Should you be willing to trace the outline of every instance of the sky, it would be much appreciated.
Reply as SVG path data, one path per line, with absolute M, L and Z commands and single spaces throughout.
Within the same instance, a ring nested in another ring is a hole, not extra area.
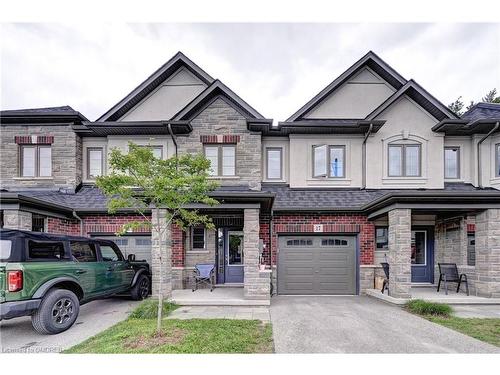
M 443 103 L 448 104 L 461 95 L 467 104 L 470 100 L 477 101 L 495 86 L 500 92 L 500 24 L 457 24 L 451 23 L 435 24 L 415 23 L 385 24 L 381 23 L 347 24 L 264 23 L 233 24 L 211 23 L 204 24 L 104 23 L 87 23 L 79 21 L 73 24 L 39 23 L 0 24 L 0 109 L 17 109 L 69 105 L 94 121 L 125 96 L 176 53 L 180 50 L 214 78 L 218 78 L 264 116 L 282 122 L 371 49 L 408 80 L 412 78 Z

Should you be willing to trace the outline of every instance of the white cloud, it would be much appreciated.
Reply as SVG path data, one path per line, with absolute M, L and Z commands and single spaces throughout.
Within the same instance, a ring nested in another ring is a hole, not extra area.
M 118 23 L 108 24 L 3 24 L 1 51 L 1 109 L 69 105 L 94 120 L 116 103 L 179 50 L 183 52 L 211 75 L 220 79 L 265 116 L 284 120 L 369 50 L 373 50 L 407 79 L 413 78 L 444 103 L 450 102 L 460 95 L 466 100 L 478 100 L 493 87 L 500 89 L 500 24 L 128 24 Z

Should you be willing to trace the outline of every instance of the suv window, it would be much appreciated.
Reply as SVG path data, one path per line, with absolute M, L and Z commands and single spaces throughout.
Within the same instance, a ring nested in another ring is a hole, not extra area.
M 60 260 L 64 258 L 64 247 L 63 242 L 39 242 L 30 240 L 28 243 L 28 254 L 30 259 L 53 261 Z
M 100 244 L 100 248 L 103 261 L 116 261 L 123 260 L 123 258 L 121 254 L 111 246 L 110 245 Z
M 71 252 L 74 259 L 79 262 L 97 262 L 97 257 L 96 252 L 94 244 L 83 242 L 70 242 Z
M 11 254 L 12 245 L 12 241 L 10 240 L 0 240 L 0 261 L 4 261 L 9 259 Z

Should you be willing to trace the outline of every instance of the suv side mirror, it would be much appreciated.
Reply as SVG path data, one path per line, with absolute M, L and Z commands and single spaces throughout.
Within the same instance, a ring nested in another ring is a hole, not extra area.
M 136 258 L 135 254 L 128 254 L 127 259 L 130 263 L 131 262 L 136 260 Z

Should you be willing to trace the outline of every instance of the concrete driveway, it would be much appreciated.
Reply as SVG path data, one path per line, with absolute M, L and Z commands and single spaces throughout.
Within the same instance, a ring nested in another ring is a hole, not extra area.
M 62 333 L 55 335 L 42 335 L 37 333 L 32 327 L 30 317 L 25 317 L 17 318 L 0 322 L 0 352 L 6 353 L 10 352 L 17 353 L 49 353 L 57 352 L 71 347 L 127 318 L 129 313 L 141 302 L 116 297 L 107 299 L 94 301 L 84 305 L 80 309 L 79 317 L 73 326 L 68 330 Z
M 499 348 L 464 335 L 408 313 L 400 308 L 364 296 L 342 297 L 304 297 L 278 296 L 271 299 L 271 317 L 276 353 L 500 353 Z

